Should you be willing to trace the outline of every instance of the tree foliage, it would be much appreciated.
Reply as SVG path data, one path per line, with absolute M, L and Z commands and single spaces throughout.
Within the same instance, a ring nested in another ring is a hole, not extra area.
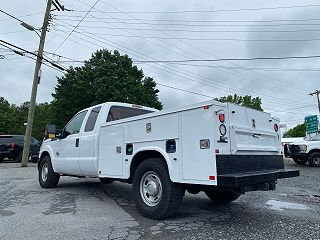
M 249 95 L 241 96 L 234 94 L 235 95 L 230 95 L 215 99 L 221 102 L 227 102 L 234 103 L 239 105 L 244 106 L 261 111 L 263 111 L 262 106 L 261 98 L 259 97 L 253 97 Z
M 18 134 L 25 135 L 26 126 L 24 125 L 27 121 L 28 112 L 29 106 L 29 102 L 25 102 L 18 106 L 11 104 L 6 100 L 2 97 L 0 97 L 0 134 Z M 43 138 L 43 131 L 47 123 L 52 122 L 52 115 L 51 108 L 49 103 L 36 104 L 32 136 L 33 136 L 40 140 Z
M 158 109 L 162 109 L 162 104 L 158 99 L 157 95 L 159 91 L 156 87 L 156 83 L 152 78 L 144 76 L 143 71 L 134 66 L 131 59 L 126 55 L 122 55 L 117 51 L 112 52 L 105 50 L 97 50 L 91 57 L 82 67 L 70 68 L 66 74 L 58 79 L 58 83 L 53 94 L 52 108 L 54 115 L 54 120 L 55 124 L 61 127 L 78 111 L 85 108 L 108 101 L 113 102 L 121 102 L 132 103 L 152 107 Z
M 306 135 L 306 124 L 304 123 L 302 124 L 300 124 L 290 129 L 285 133 L 284 133 L 283 137 L 287 138 L 292 137 L 305 137 Z

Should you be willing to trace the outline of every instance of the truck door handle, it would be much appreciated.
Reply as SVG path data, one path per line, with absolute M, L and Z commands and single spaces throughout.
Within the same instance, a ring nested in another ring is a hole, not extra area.
M 253 134 L 253 137 L 256 138 L 261 138 L 261 134 Z
M 75 147 L 79 147 L 79 138 L 76 139 Z

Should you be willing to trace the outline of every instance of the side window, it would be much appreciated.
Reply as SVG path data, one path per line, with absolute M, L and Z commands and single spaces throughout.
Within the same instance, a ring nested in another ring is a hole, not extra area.
M 74 116 L 66 126 L 65 129 L 66 134 L 69 135 L 79 133 L 84 119 L 87 113 L 87 111 L 83 111 Z
M 110 109 L 106 122 L 108 122 L 122 119 L 136 116 L 149 113 L 153 112 L 148 110 L 142 109 L 134 108 L 118 106 L 112 106 Z
M 86 124 L 84 131 L 87 132 L 92 131 L 94 128 L 100 111 L 101 107 L 101 106 L 97 107 L 96 107 L 91 110 L 93 111 L 91 111 L 87 121 Z

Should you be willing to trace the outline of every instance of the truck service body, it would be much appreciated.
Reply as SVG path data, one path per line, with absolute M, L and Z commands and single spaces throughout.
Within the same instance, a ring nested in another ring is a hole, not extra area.
M 185 107 L 162 111 L 136 105 L 112 102 L 97 105 L 80 111 L 66 126 L 61 135 L 54 139 L 46 139 L 41 147 L 40 158 L 38 164 L 40 185 L 45 188 L 54 187 L 58 184 L 60 175 L 66 175 L 84 177 L 95 177 L 106 183 L 118 180 L 133 183 L 133 194 L 138 208 L 144 216 L 156 219 L 164 218 L 173 214 L 180 203 L 186 189 L 191 193 L 198 193 L 203 190 L 208 197 L 215 201 L 229 202 L 238 198 L 242 192 L 260 190 L 274 190 L 277 179 L 281 178 L 298 176 L 299 172 L 295 170 L 285 170 L 283 161 L 278 119 L 273 118 L 267 113 L 228 103 L 223 103 L 212 100 Z

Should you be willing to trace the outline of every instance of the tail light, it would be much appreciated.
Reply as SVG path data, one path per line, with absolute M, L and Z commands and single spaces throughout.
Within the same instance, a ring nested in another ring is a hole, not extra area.
M 15 146 L 15 144 L 13 143 L 11 143 L 11 149 L 14 150 Z
M 279 126 L 276 124 L 274 124 L 274 128 L 275 132 L 278 132 L 279 130 Z
M 226 122 L 225 121 L 225 114 L 224 113 L 220 113 L 219 116 L 219 121 L 222 123 Z

